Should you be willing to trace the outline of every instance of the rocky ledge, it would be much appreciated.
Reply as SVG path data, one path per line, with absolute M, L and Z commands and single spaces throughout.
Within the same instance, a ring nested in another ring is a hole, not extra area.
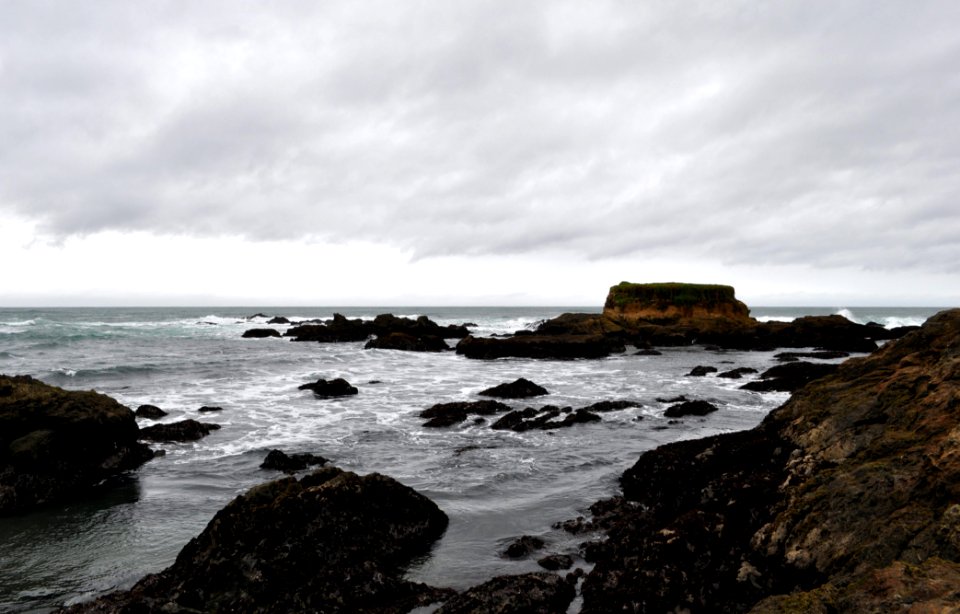
M 382 314 L 371 320 L 349 319 L 340 314 L 334 314 L 333 319 L 320 323 L 304 323 L 291 328 L 283 335 L 290 337 L 295 341 L 338 342 L 364 341 L 373 336 L 381 337 L 396 333 L 401 333 L 415 338 L 430 337 L 444 339 L 457 339 L 466 337 L 469 333 L 465 325 L 440 326 L 424 315 L 414 319 L 395 316 L 391 314 Z M 392 347 L 389 349 L 407 349 L 403 347 Z
M 935 315 L 920 329 L 866 357 L 848 360 L 833 374 L 804 386 L 753 430 L 663 446 L 645 454 L 620 478 L 624 496 L 593 505 L 594 525 L 604 529 L 609 539 L 586 546 L 586 556 L 597 564 L 583 583 L 583 614 L 618 611 L 649 612 L 837 612 L 954 611 L 960 602 L 960 312 L 956 309 Z
M 138 429 L 133 411 L 110 398 L 92 391 L 69 391 L 45 384 L 28 376 L 0 376 L 0 515 L 24 512 L 43 504 L 60 502 L 88 494 L 90 490 L 107 478 L 139 466 L 153 457 L 153 452 L 145 445 L 138 442 Z
M 201 534 L 186 545 L 170 568 L 144 578 L 129 591 L 115 593 L 64 610 L 72 613 L 169 612 L 317 612 L 338 613 L 369 612 L 397 614 L 450 597 L 454 592 L 405 581 L 401 569 L 415 557 L 426 553 L 433 542 L 444 533 L 449 519 L 432 501 L 380 473 L 361 476 L 328 466 L 297 480 L 291 477 L 260 485 L 233 500 L 214 517 Z

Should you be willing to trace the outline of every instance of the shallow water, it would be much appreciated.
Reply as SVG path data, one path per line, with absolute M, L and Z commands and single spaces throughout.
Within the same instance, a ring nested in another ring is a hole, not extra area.
M 595 500 L 616 493 L 618 476 L 643 451 L 667 442 L 752 427 L 788 397 L 782 393 L 763 394 L 738 390 L 743 381 L 685 376 L 696 365 L 765 368 L 775 363 L 772 352 L 717 352 L 698 347 L 666 349 L 662 356 L 633 356 L 631 351 L 602 360 L 542 361 L 523 359 L 472 361 L 450 353 L 428 354 L 363 349 L 363 343 L 294 343 L 286 339 L 241 339 L 244 329 L 264 326 L 265 318 L 245 319 L 256 312 L 299 318 L 331 316 L 334 310 L 318 308 L 209 308 L 205 309 L 108 309 L 0 310 L 0 373 L 31 375 L 68 389 L 96 389 L 133 408 L 149 402 L 171 412 L 162 423 L 191 417 L 224 427 L 196 443 L 158 445 L 168 453 L 85 501 L 0 521 L 0 611 L 42 611 L 132 583 L 171 564 L 179 550 L 231 499 L 255 484 L 280 476 L 258 467 L 269 449 L 322 454 L 344 469 L 388 474 L 433 499 L 450 516 L 449 530 L 430 555 L 409 570 L 411 579 L 461 589 L 499 574 L 533 570 L 536 563 L 503 560 L 497 555 L 511 539 L 523 534 L 543 535 L 550 551 L 573 552 L 575 541 L 550 526 L 581 514 Z M 416 414 L 434 403 L 477 399 L 478 390 L 523 376 L 549 389 L 550 396 L 510 403 L 518 408 L 548 404 L 577 407 L 603 400 L 626 399 L 640 402 L 643 407 L 604 414 L 602 422 L 551 431 L 505 432 L 470 423 L 446 429 L 425 429 Z M 476 335 L 509 332 L 566 311 L 599 311 L 585 308 L 429 308 L 338 309 L 350 318 L 380 314 L 427 315 L 442 324 L 474 321 Z M 680 395 L 714 402 L 721 410 L 708 416 L 671 422 L 662 416 L 668 404 L 656 400 Z M 344 377 L 361 390 L 355 398 L 320 400 L 297 386 L 321 378 Z M 917 324 L 936 310 L 877 310 L 869 318 L 896 326 L 913 318 Z M 760 317 L 791 318 L 812 311 L 780 308 Z M 198 414 L 202 405 L 222 406 L 222 413 Z

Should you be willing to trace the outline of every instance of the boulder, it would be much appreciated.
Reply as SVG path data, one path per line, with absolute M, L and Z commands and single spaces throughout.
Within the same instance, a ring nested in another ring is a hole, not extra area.
M 484 390 L 478 393 L 480 396 L 489 396 L 497 398 L 526 398 L 550 394 L 546 389 L 522 377 L 510 383 L 504 383 Z
M 267 322 L 267 324 L 274 325 L 285 325 L 291 323 L 289 319 L 285 317 L 281 316 L 275 316 Z
M 223 411 L 223 408 L 218 406 L 201 406 L 197 411 L 200 413 L 212 413 L 219 412 Z
M 165 424 L 156 424 L 139 430 L 139 440 L 162 442 L 185 442 L 198 440 L 208 435 L 214 430 L 221 429 L 220 425 L 211 423 L 202 423 L 192 419 L 188 419 Z
M 135 412 L 135 416 L 139 418 L 154 419 L 158 419 L 167 415 L 169 413 L 156 406 L 148 404 L 145 404 L 138 407 Z
M 388 333 L 367 342 L 363 349 L 384 349 L 423 352 L 439 352 L 453 349 L 441 337 L 430 335 L 417 336 L 406 333 Z
M 290 474 L 307 469 L 308 467 L 327 464 L 328 460 L 318 455 L 307 453 L 300 453 L 288 455 L 280 450 L 274 449 L 269 452 L 259 468 L 277 470 Z
M 566 612 L 575 595 L 574 585 L 554 574 L 542 572 L 511 576 L 500 576 L 470 589 L 448 601 L 437 610 L 434 614 L 489 614 L 493 613 L 542 614 L 561 614 Z
M 534 536 L 524 535 L 513 541 L 501 554 L 502 558 L 517 559 L 526 557 L 534 552 L 543 548 L 545 544 L 543 539 Z
M 280 332 L 275 329 L 269 328 L 255 328 L 246 330 L 242 335 L 243 338 L 258 338 L 281 337 Z
M 583 614 L 618 611 L 821 612 L 939 611 L 956 608 L 960 574 L 960 498 L 960 447 L 956 434 L 960 392 L 960 309 L 934 315 L 919 329 L 865 357 L 848 360 L 832 374 L 809 382 L 752 430 L 666 445 L 644 454 L 622 477 L 623 498 L 592 507 L 595 525 L 603 528 L 607 538 L 586 548 L 595 566 L 583 584 Z
M 730 379 L 741 379 L 744 374 L 756 374 L 758 370 L 750 367 L 740 367 L 719 373 L 716 377 Z
M 142 579 L 130 591 L 115 593 L 66 609 L 72 613 L 171 612 L 324 612 L 332 614 L 371 612 L 398 614 L 448 597 L 452 593 L 403 580 L 403 567 L 425 553 L 446 529 L 448 518 L 436 505 L 418 493 L 379 473 L 362 476 L 327 466 L 298 480 L 289 477 L 255 487 L 220 510 L 202 533 L 185 546 L 171 567 Z
M 460 423 L 466 420 L 469 415 L 491 415 L 502 412 L 510 411 L 510 406 L 497 401 L 483 400 L 474 402 L 456 402 L 437 404 L 419 413 L 419 417 L 429 419 L 423 426 L 428 427 L 445 427 Z
M 664 416 L 670 418 L 676 418 L 690 416 L 704 416 L 719 410 L 716 406 L 706 401 L 700 400 L 682 402 L 671 406 L 665 411 Z
M 0 515 L 23 513 L 45 504 L 60 503 L 89 494 L 92 489 L 111 477 L 138 467 L 155 456 L 147 446 L 138 442 L 138 428 L 133 411 L 107 396 L 91 391 L 69 391 L 45 384 L 29 376 L 0 376 Z
M 342 378 L 337 378 L 329 381 L 322 378 L 313 383 L 303 384 L 297 388 L 301 390 L 311 390 L 318 398 L 328 398 L 344 396 L 349 396 L 358 394 L 358 389 Z
M 565 359 L 600 358 L 625 351 L 625 345 L 621 340 L 601 335 L 556 335 L 533 334 L 503 338 L 485 338 L 469 336 L 460 341 L 455 348 L 457 353 L 471 359 L 494 359 L 508 357 L 516 357 L 546 359 Z
M 566 570 L 571 568 L 575 562 L 570 555 L 552 554 L 539 559 L 537 562 L 539 566 L 550 571 Z
M 718 371 L 717 367 L 707 366 L 695 366 L 686 376 L 697 377 L 701 377 L 705 376 L 710 373 L 714 373 Z

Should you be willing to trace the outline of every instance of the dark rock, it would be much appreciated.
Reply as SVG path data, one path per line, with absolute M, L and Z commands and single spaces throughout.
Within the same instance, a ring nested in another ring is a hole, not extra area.
M 662 398 L 660 397 L 656 398 L 656 401 L 662 403 L 668 403 L 672 404 L 685 402 L 689 400 L 685 395 L 680 395 L 675 397 L 669 398 Z
M 532 334 L 524 336 L 516 336 L 504 338 L 483 338 L 468 336 L 458 343 L 456 347 L 457 353 L 473 359 L 492 359 L 508 357 L 555 359 L 600 358 L 625 351 L 625 346 L 621 340 L 600 335 L 553 335 Z
M 808 383 L 753 430 L 670 444 L 646 453 L 620 478 L 625 497 L 600 519 L 608 538 L 589 547 L 590 559 L 597 563 L 583 584 L 583 614 L 631 611 L 751 612 L 755 613 L 937 611 L 954 608 L 960 588 L 960 513 L 956 486 L 960 481 L 960 456 L 956 452 L 956 418 L 960 405 L 960 309 L 935 315 L 920 329 L 864 358 L 846 361 L 833 374 Z
M 244 332 L 242 336 L 244 338 L 258 338 L 281 337 L 280 331 L 270 328 L 256 328 L 254 329 L 250 329 Z
M 311 466 L 324 465 L 329 461 L 321 456 L 305 453 L 300 453 L 288 455 L 281 451 L 275 449 L 270 451 L 260 466 L 260 468 L 278 470 L 290 474 L 303 470 Z
M 69 391 L 45 384 L 28 376 L 0 376 L 0 515 L 19 514 L 42 505 L 63 502 L 89 494 L 93 488 L 112 476 L 137 468 L 155 455 L 146 445 L 137 442 L 138 427 L 133 411 L 109 397 L 92 391 Z
M 566 570 L 571 568 L 575 562 L 570 555 L 553 554 L 542 558 L 537 561 L 539 566 L 550 571 Z
M 139 440 L 165 442 L 185 442 L 198 440 L 208 435 L 211 431 L 221 429 L 220 424 L 202 423 L 192 419 L 165 424 L 158 424 L 147 427 L 141 428 L 139 432 Z
M 445 427 L 460 423 L 466 420 L 469 415 L 490 415 L 511 410 L 510 406 L 496 401 L 485 400 L 473 402 L 457 402 L 437 404 L 421 412 L 418 417 L 430 419 L 422 426 L 431 427 Z
M 491 388 L 486 389 L 478 393 L 480 396 L 489 396 L 497 398 L 525 398 L 550 394 L 546 389 L 524 378 L 519 378 L 513 382 L 501 384 Z
M 554 406 L 544 406 L 538 410 L 531 408 L 527 408 L 521 411 L 512 411 L 495 422 L 491 427 L 496 430 L 512 430 L 516 432 L 522 432 L 534 429 L 547 430 L 568 427 L 578 424 L 601 421 L 601 417 L 585 408 L 574 410 L 570 408 L 561 408 Z M 560 415 L 564 415 L 563 419 L 556 420 Z
M 389 333 L 366 342 L 365 349 L 383 349 L 422 352 L 440 352 L 452 349 L 441 337 L 428 335 L 416 336 L 405 333 Z
M 516 559 L 523 558 L 544 547 L 545 543 L 543 539 L 533 536 L 526 535 L 518 538 L 509 545 L 500 555 L 505 558 Z
M 665 412 L 664 416 L 670 418 L 676 418 L 688 416 L 704 416 L 709 414 L 718 410 L 716 406 L 706 401 L 699 400 L 688 401 L 670 406 Z
M 732 379 L 741 379 L 743 375 L 757 373 L 757 369 L 749 367 L 741 367 L 719 373 L 716 377 Z
M 270 320 L 266 323 L 273 325 L 285 325 L 291 323 L 289 319 L 285 317 L 281 316 L 276 316 Z
M 657 356 L 662 355 L 662 352 L 652 349 L 644 349 L 635 352 L 634 355 L 639 356 Z
M 258 318 L 266 318 L 270 317 L 265 314 L 261 313 L 257 313 L 255 314 L 247 317 L 246 319 L 248 320 L 252 320 Z
M 448 518 L 435 504 L 406 486 L 380 474 L 361 476 L 327 466 L 298 480 L 289 477 L 255 487 L 220 510 L 203 532 L 184 547 L 171 567 L 142 579 L 130 591 L 110 594 L 95 601 L 70 608 L 66 612 L 114 613 L 129 612 L 323 612 L 333 614 L 360 612 L 396 614 L 449 597 L 452 593 L 403 580 L 403 569 L 413 558 L 424 554 L 446 529 Z
M 451 599 L 438 609 L 434 614 L 506 614 L 510 613 L 523 614 L 561 614 L 566 612 L 575 595 L 574 586 L 558 576 L 547 572 L 537 572 L 522 575 L 510 576 L 499 576 L 478 586 L 474 587 Z
M 381 314 L 372 320 L 348 319 L 340 314 L 334 314 L 333 319 L 321 324 L 302 324 L 289 329 L 285 335 L 293 337 L 295 341 L 338 342 L 362 341 L 372 336 L 382 337 L 395 333 L 401 333 L 415 337 L 437 337 L 444 339 L 466 337 L 469 333 L 466 327 L 453 325 L 440 326 L 425 316 L 414 319 L 397 317 L 390 314 Z
M 297 388 L 301 390 L 312 390 L 317 397 L 326 398 L 355 395 L 358 394 L 358 389 L 342 378 L 337 378 L 329 381 L 321 378 L 317 382 L 304 384 Z
M 825 363 L 792 362 L 774 366 L 760 374 L 762 379 L 749 382 L 740 387 L 743 389 L 762 392 L 777 391 L 793 392 L 814 380 L 836 372 L 840 365 Z
M 582 408 L 584 411 L 593 412 L 604 412 L 617 411 L 630 408 L 637 408 L 642 407 L 642 404 L 637 402 L 624 400 L 617 400 L 615 401 L 601 401 Z
M 135 412 L 135 416 L 140 418 L 155 419 L 161 418 L 167 415 L 169 413 L 154 405 L 145 404 L 139 406 Z
M 218 406 L 203 406 L 198 409 L 198 412 L 203 413 L 210 413 L 223 411 L 223 408 Z
M 697 366 L 692 369 L 686 376 L 702 377 L 710 373 L 714 373 L 719 370 L 715 367 L 709 366 Z

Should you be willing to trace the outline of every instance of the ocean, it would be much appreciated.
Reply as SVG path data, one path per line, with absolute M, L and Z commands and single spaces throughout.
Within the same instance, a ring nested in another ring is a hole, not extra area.
M 523 534 L 541 535 L 552 551 L 575 553 L 576 541 L 551 525 L 583 514 L 592 502 L 617 493 L 617 477 L 645 450 L 673 441 L 750 428 L 789 397 L 786 393 L 757 393 L 738 389 L 744 380 L 686 376 L 695 365 L 766 368 L 775 364 L 774 352 L 717 351 L 698 346 L 662 349 L 662 356 L 639 356 L 630 351 L 604 359 L 564 361 L 522 359 L 468 360 L 452 352 L 435 354 L 363 349 L 363 343 L 295 343 L 286 338 L 242 339 L 245 329 L 267 326 L 258 313 L 298 320 L 342 315 L 367 319 L 384 312 L 410 317 L 425 315 L 440 324 L 472 323 L 475 336 L 509 333 L 565 312 L 600 312 L 600 307 L 386 307 L 374 308 L 280 307 L 0 309 L 0 373 L 31 376 L 66 389 L 101 391 L 131 408 L 150 403 L 170 412 L 161 423 L 193 418 L 223 426 L 197 443 L 154 444 L 167 452 L 94 497 L 16 517 L 0 518 L 0 612 L 42 612 L 132 584 L 144 575 L 170 566 L 180 549 L 235 495 L 282 474 L 258 468 L 269 449 L 320 454 L 345 470 L 388 474 L 434 500 L 451 517 L 449 529 L 430 554 L 407 571 L 412 580 L 462 589 L 499 574 L 535 571 L 536 562 L 505 560 L 498 555 L 511 540 Z M 418 412 L 439 402 L 477 400 L 479 390 L 523 376 L 547 388 L 549 396 L 509 403 L 518 408 L 548 404 L 578 407 L 605 400 L 632 400 L 643 407 L 604 414 L 602 422 L 549 431 L 494 431 L 485 423 L 438 429 L 423 428 Z M 803 315 L 841 314 L 858 323 L 873 321 L 889 327 L 920 324 L 938 308 L 756 307 L 750 313 L 761 320 L 790 320 Z M 703 418 L 665 419 L 665 399 L 680 395 L 713 402 L 720 410 Z M 320 378 L 343 377 L 361 390 L 356 397 L 322 400 L 296 387 Z M 223 407 L 222 413 L 199 414 L 203 405 Z

